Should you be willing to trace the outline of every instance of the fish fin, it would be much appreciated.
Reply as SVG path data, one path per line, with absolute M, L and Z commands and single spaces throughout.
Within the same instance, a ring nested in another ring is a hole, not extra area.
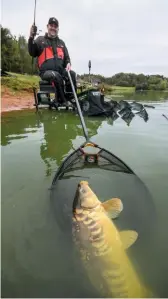
M 138 237 L 138 233 L 136 231 L 130 230 L 124 230 L 126 231 L 121 231 L 120 233 L 120 237 L 123 245 L 124 247 L 124 249 L 126 249 L 130 247 L 130 246 L 134 244 L 134 243 L 137 239 Z
M 123 206 L 122 201 L 118 198 L 113 198 L 108 200 L 103 203 L 102 204 L 103 207 L 108 214 L 109 217 L 113 219 L 117 218 L 122 210 L 123 210 Z

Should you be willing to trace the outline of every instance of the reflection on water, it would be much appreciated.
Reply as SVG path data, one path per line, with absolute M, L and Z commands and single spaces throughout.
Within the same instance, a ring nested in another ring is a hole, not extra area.
M 94 118 L 85 118 L 90 135 L 95 142 L 111 151 L 122 159 L 136 172 L 149 188 L 150 195 L 142 183 L 142 182 L 131 176 L 127 177 L 120 173 L 103 172 L 83 169 L 72 174 L 77 176 L 58 182 L 56 195 L 54 192 L 54 201 L 50 201 L 50 188 L 54 173 L 64 158 L 84 141 L 83 135 L 78 116 L 68 112 L 42 111 L 38 114 L 33 111 L 23 111 L 7 113 L 2 118 L 1 142 L 2 162 L 2 297 L 100 297 L 90 284 L 77 258 L 74 254 L 71 238 L 71 206 L 75 187 L 81 176 L 89 180 L 102 201 L 114 196 L 120 196 L 124 203 L 124 209 L 120 218 L 115 222 L 119 229 L 136 229 L 139 233 L 140 237 L 136 244 L 128 251 L 139 274 L 143 276 L 145 282 L 151 286 L 159 297 L 167 297 L 167 272 L 168 268 L 167 257 L 168 248 L 167 231 L 167 213 L 168 205 L 167 200 L 168 163 L 167 154 L 168 148 L 167 121 L 161 114 L 168 115 L 168 102 L 155 104 L 156 109 L 148 109 L 149 117 L 148 123 L 139 117 L 134 117 L 128 127 L 120 117 L 111 124 L 110 119 Z
M 73 114 L 68 115 L 68 123 L 67 120 L 67 113 L 61 113 L 57 116 L 55 116 L 55 113 L 51 115 L 51 113 L 46 115 L 40 115 L 40 120 L 43 124 L 44 136 L 44 142 L 42 142 L 41 147 L 40 154 L 45 163 L 47 167 L 47 175 L 51 175 L 52 168 L 51 164 L 51 160 L 56 161 L 58 166 L 62 160 L 69 154 L 72 147 L 72 140 L 82 133 L 81 126 L 79 126 L 79 117 Z M 101 119 L 90 123 L 89 132 L 91 135 L 95 135 L 97 129 L 101 123 Z M 51 125 L 50 121 L 52 123 L 52 127 Z
M 116 99 L 118 98 L 119 100 L 124 99 L 128 101 L 146 102 L 146 103 L 150 102 L 152 105 L 152 103 L 156 104 L 156 102 L 160 102 L 161 101 L 163 102 L 168 100 L 168 92 L 166 91 L 137 91 L 136 93 L 132 93 L 122 94 L 122 93 L 118 95 L 112 94 L 110 96 L 111 98 Z

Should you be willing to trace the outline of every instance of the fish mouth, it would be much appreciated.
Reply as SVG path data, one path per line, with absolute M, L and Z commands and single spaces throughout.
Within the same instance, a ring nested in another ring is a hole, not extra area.
M 74 213 L 76 209 L 89 210 L 90 210 L 96 207 L 100 204 L 97 200 L 93 199 L 94 197 L 94 192 L 92 197 L 92 191 L 89 187 L 89 185 L 88 181 L 80 181 L 77 186 L 77 188 L 73 204 L 73 211 Z
M 82 186 L 83 185 L 89 185 L 88 181 L 80 181 L 78 184 L 78 188 Z

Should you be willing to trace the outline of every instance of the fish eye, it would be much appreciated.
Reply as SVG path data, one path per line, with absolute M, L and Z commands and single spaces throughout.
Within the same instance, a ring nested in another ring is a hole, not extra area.
M 85 188 L 84 190 L 81 186 L 80 191 L 81 193 L 85 193 Z

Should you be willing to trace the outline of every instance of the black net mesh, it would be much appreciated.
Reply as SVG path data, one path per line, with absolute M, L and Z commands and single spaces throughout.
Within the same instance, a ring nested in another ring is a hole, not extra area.
M 121 172 L 132 173 L 134 172 L 122 161 L 117 157 L 108 151 L 99 147 L 98 145 L 92 144 L 87 145 L 87 143 L 86 143 L 69 155 L 64 161 L 56 173 L 52 185 L 53 183 L 54 186 L 58 179 L 62 177 L 66 173 L 73 170 L 81 169 L 85 167 L 89 168 L 93 167 L 115 171 Z
M 63 233 L 64 237 L 71 239 L 72 232 L 71 232 L 73 209 L 73 203 L 78 183 L 82 180 L 87 180 L 90 186 L 101 202 L 103 202 L 111 198 L 117 197 L 121 199 L 123 204 L 123 210 L 119 217 L 115 220 L 115 224 L 119 230 L 134 230 L 138 232 L 138 240 L 131 250 L 134 250 L 133 256 L 140 266 L 140 271 L 145 274 L 147 265 L 149 269 L 153 263 L 152 259 L 149 258 L 152 244 L 151 241 L 154 237 L 157 229 L 157 217 L 154 202 L 148 190 L 144 184 L 127 165 L 114 155 L 106 150 L 96 146 L 86 146 L 84 145 L 68 156 L 55 175 L 50 193 L 51 213 L 53 213 L 55 220 Z M 147 256 L 147 260 L 143 258 Z M 148 277 L 144 277 L 144 279 L 148 279 Z
M 128 206 L 127 225 L 130 218 L 131 224 L 133 219 L 136 219 L 134 224 L 136 228 L 138 223 L 142 223 L 142 219 L 147 221 L 149 213 L 149 209 L 152 213 L 153 207 L 144 210 L 144 205 L 147 204 L 148 206 L 152 205 L 152 199 L 146 187 L 134 172 L 121 160 L 107 150 L 101 148 L 95 144 L 90 144 L 86 143 L 68 156 L 61 165 L 54 176 L 51 188 L 51 200 L 54 209 L 57 215 L 56 219 L 63 228 L 69 227 L 70 223 L 72 208 L 72 204 L 75 194 L 77 186 L 80 180 L 87 180 L 100 200 L 103 201 L 112 197 L 118 197 L 122 199 L 123 203 L 126 202 L 125 213 Z M 140 205 L 136 214 L 134 211 L 134 205 Z
M 73 169 L 77 164 L 81 165 L 80 164 L 82 153 L 80 149 L 78 149 L 75 151 L 66 158 L 58 170 L 55 176 L 53 182 L 53 186 L 59 178 L 62 177 L 63 174 L 70 169 Z
M 113 154 L 104 149 L 100 149 L 102 150 L 99 153 L 100 156 L 99 163 L 100 168 L 104 163 L 104 167 L 107 169 L 115 171 L 119 171 L 129 173 L 133 173 L 133 171 L 122 161 Z

